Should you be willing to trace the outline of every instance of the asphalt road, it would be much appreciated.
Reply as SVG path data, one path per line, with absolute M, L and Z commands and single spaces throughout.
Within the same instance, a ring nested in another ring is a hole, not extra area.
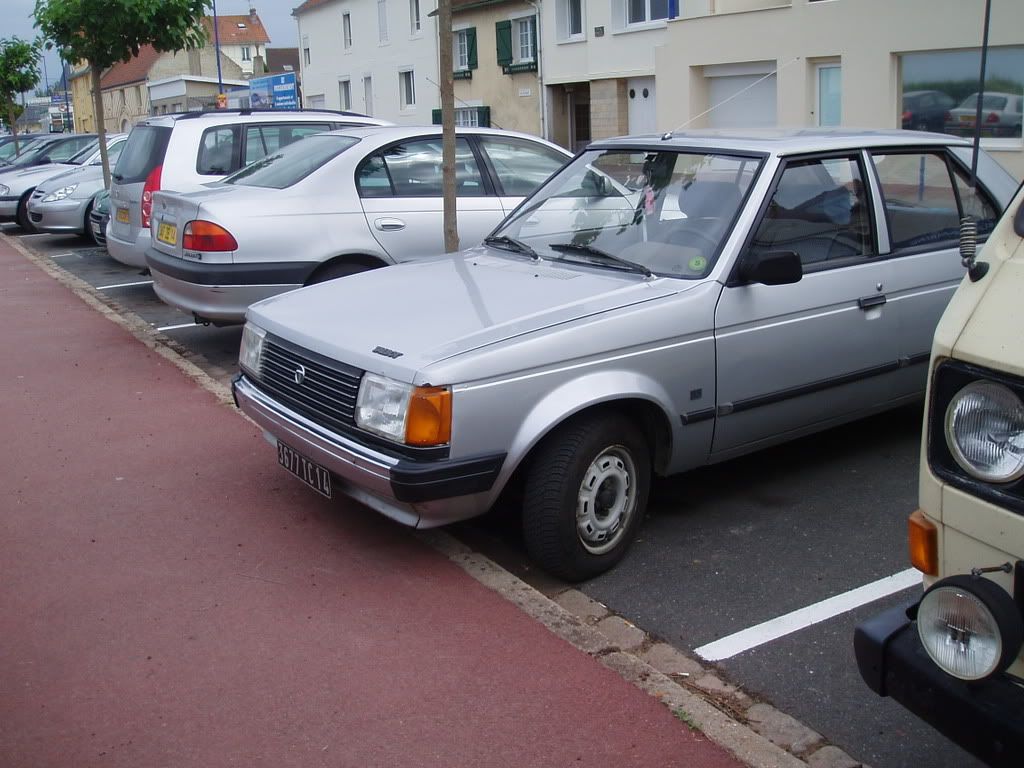
M 906 570 L 906 518 L 916 505 L 920 407 L 903 409 L 724 464 L 656 483 L 648 517 L 632 550 L 616 569 L 578 588 L 643 629 L 690 654 L 712 642 Z M 980 764 L 889 700 L 876 697 L 860 681 L 851 650 L 855 623 L 900 601 L 909 602 L 918 589 L 911 587 L 718 660 L 720 675 L 749 694 L 794 716 L 854 757 L 876 768 L 901 768 L 912 764 L 934 768 L 972 768 Z M 223 382 L 236 371 L 240 329 L 193 326 L 189 317 L 162 304 L 153 293 L 147 276 L 118 264 L 84 238 L 40 235 L 24 237 L 22 242 L 77 275 L 181 345 L 192 360 Z M 554 588 L 527 561 L 514 522 L 498 515 L 454 529 L 465 540 L 541 588 Z

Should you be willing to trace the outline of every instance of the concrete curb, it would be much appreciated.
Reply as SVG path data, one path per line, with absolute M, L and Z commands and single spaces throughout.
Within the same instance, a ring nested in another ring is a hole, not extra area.
M 753 768 L 856 768 L 862 765 L 834 746 L 826 745 L 821 736 L 769 705 L 757 703 L 672 647 L 652 642 L 647 634 L 573 588 L 563 591 L 556 602 L 480 553 L 474 551 L 441 529 L 418 531 L 414 535 L 453 562 L 479 582 L 493 590 L 566 641 L 663 703 L 686 725 L 699 731 Z M 175 366 L 224 405 L 234 407 L 230 388 L 203 371 L 191 358 L 190 352 L 79 278 L 0 231 L 0 241 L 9 245 L 34 265 L 73 292 L 81 300 Z M 755 730 L 737 718 L 737 714 L 764 727 Z M 690 686 L 679 684 L 672 676 L 688 679 Z

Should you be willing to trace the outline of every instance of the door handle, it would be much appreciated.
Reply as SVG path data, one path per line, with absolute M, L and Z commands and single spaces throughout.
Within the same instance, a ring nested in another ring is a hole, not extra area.
M 396 218 L 379 218 L 375 220 L 374 224 L 377 229 L 381 231 L 399 231 L 405 228 L 406 225 L 404 221 Z
M 874 295 L 862 297 L 858 299 L 858 306 L 863 310 L 867 310 L 874 307 L 884 305 L 887 300 L 885 294 L 876 294 Z

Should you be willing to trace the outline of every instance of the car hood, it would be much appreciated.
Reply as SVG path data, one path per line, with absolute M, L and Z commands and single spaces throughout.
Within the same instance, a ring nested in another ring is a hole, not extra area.
M 416 374 L 431 364 L 520 336 L 679 293 L 698 283 L 666 278 L 645 279 L 642 275 L 601 268 L 572 266 L 499 255 L 482 246 L 456 255 L 384 268 L 283 294 L 250 306 L 248 319 L 271 333 L 327 357 L 417 384 Z
M 101 166 L 96 165 L 74 166 L 48 177 L 44 181 L 37 185 L 37 190 L 49 192 L 71 184 L 102 180 L 103 174 Z
M 989 277 L 990 285 L 979 300 L 957 340 L 952 352 L 953 357 L 991 369 L 1004 371 L 1024 378 L 1024 346 L 1018 343 L 1020 329 L 1024 323 L 1024 307 L 1020 299 L 1020 290 L 1024 282 L 1024 246 L 1020 246 L 1012 257 L 999 267 L 998 273 Z
M 4 172 L 0 172 L 0 183 L 12 186 L 12 191 L 15 186 L 22 188 L 35 182 L 46 179 L 65 170 L 80 168 L 73 164 L 53 163 L 25 168 L 9 169 Z

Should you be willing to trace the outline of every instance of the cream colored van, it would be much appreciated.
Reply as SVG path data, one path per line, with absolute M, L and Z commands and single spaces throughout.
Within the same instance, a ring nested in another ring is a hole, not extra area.
M 855 648 L 861 677 L 877 694 L 894 698 L 939 731 L 992 766 L 1024 766 L 1024 656 L 1022 649 L 1024 602 L 1024 190 L 1022 186 L 988 238 L 969 277 L 960 285 L 937 327 L 932 348 L 920 470 L 919 507 L 909 518 L 910 559 L 924 575 L 924 591 L 918 603 L 884 612 L 856 627 Z

